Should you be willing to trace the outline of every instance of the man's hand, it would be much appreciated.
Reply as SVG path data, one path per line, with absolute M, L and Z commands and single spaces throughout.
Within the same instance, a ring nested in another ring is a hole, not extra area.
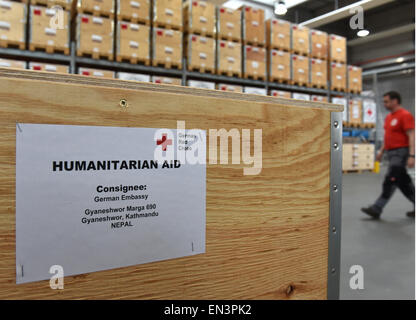
M 414 168 L 415 164 L 415 158 L 413 157 L 409 157 L 407 163 L 408 168 Z
M 376 161 L 380 162 L 382 158 L 383 154 L 383 151 L 381 150 L 380 149 L 377 153 L 376 157 Z

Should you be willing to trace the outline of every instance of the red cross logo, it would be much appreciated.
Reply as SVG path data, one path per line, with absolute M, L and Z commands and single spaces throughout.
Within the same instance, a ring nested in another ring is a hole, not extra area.
M 367 113 L 370 117 L 371 116 L 373 112 L 372 111 L 371 109 L 368 109 Z
M 162 134 L 162 139 L 158 140 L 160 139 L 157 140 L 157 145 L 161 145 L 162 147 L 162 151 L 166 151 L 168 145 L 172 145 L 172 141 L 171 139 L 167 139 L 167 134 Z

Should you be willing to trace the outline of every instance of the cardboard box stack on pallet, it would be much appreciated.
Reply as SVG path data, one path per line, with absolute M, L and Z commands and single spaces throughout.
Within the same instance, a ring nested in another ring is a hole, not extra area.
M 268 58 L 268 67 L 269 81 L 289 84 L 291 80 L 291 23 L 280 19 L 271 19 L 266 21 L 266 26 L 267 38 L 266 43 L 269 51 Z
M 309 84 L 309 59 L 307 56 L 299 55 L 292 55 L 291 64 L 292 62 L 292 74 L 291 76 L 293 85 L 304 86 L 308 86 Z
M 152 54 L 152 62 L 153 66 L 162 66 L 168 68 L 173 68 L 182 69 L 182 59 L 183 23 L 183 17 L 182 0 L 154 0 L 153 5 L 153 21 Z
M 331 90 L 347 92 L 347 67 L 346 69 L 347 55 L 346 38 L 339 36 L 331 34 L 328 38 L 329 55 L 328 66 L 328 75 L 330 80 L 331 86 Z
M 376 117 L 377 115 L 377 111 L 376 102 L 372 99 L 364 99 L 363 98 L 362 103 L 363 123 L 364 127 L 371 128 L 375 128 L 377 119 Z
M 25 69 L 26 69 L 26 62 L 17 60 L 0 58 L 0 67 L 8 68 Z
M 374 144 L 357 144 L 345 143 L 343 146 L 343 171 L 370 170 L 374 170 L 374 154 L 375 150 L 374 148 Z
M 55 64 L 45 63 L 33 62 L 29 62 L 29 66 L 28 64 L 30 70 L 43 71 L 58 73 L 69 73 L 69 67 L 65 65 Z
M 113 60 L 114 56 L 113 48 L 114 28 L 114 0 L 108 0 L 103 1 L 93 0 L 78 0 L 77 7 L 76 28 L 76 35 L 77 55 L 89 57 L 96 59 L 104 59 Z
M 265 46 L 266 46 L 266 31 L 265 14 L 264 10 L 247 6 L 242 6 L 240 9 L 242 13 L 242 39 L 244 44 L 243 53 L 243 74 L 245 78 L 259 79 L 266 80 L 267 74 L 266 65 L 267 67 L 267 58 Z
M 362 68 L 355 66 L 349 65 L 348 68 L 348 92 L 353 93 L 360 94 L 362 91 Z
M 327 67 L 328 55 L 328 37 L 327 33 L 321 31 L 315 30 L 310 30 L 310 48 L 311 46 L 310 55 L 310 83 L 311 87 L 322 89 L 327 89 L 328 85 L 328 71 Z
M 78 69 L 78 74 L 86 76 L 100 77 L 107 78 L 115 78 L 115 72 L 107 70 L 104 70 L 92 68 L 83 68 L 83 67 Z
M 56 7 L 51 8 L 35 5 L 37 6 L 30 5 L 30 15 L 29 20 L 30 22 L 28 40 L 30 51 L 44 51 L 48 53 L 61 53 L 67 55 L 71 54 L 69 46 L 70 42 L 70 25 L 71 15 L 69 11 L 60 12 Z
M 238 85 L 234 85 L 219 83 L 217 86 L 217 88 L 218 90 L 227 91 L 242 93 L 243 91 L 243 87 Z
M 1 0 L 0 3 L 0 47 L 7 48 L 17 48 L 21 50 L 24 50 L 26 46 L 25 39 L 26 41 L 26 14 L 28 6 L 24 3 L 20 3 L 16 2 Z
M 242 38 L 242 14 L 241 10 L 234 10 L 220 6 L 217 11 L 217 33 L 216 68 L 217 74 L 224 75 L 242 77 L 242 44 L 241 46 Z
M 362 100 L 357 98 L 349 100 L 349 104 L 348 108 L 349 112 L 348 117 L 348 126 L 354 127 L 358 127 L 361 125 L 362 121 Z
M 151 4 L 150 0 L 137 0 L 133 1 L 129 0 L 117 0 L 117 16 L 116 49 L 116 60 L 119 62 L 129 62 L 136 65 L 138 63 L 146 65 L 150 65 L 150 41 L 151 29 L 150 16 Z
M 216 63 L 215 60 L 216 56 L 215 52 L 216 48 L 216 8 L 213 3 L 205 1 L 193 1 L 189 0 L 183 4 L 184 11 L 185 29 L 185 52 L 187 60 L 188 70 L 193 71 L 206 72 L 215 74 Z

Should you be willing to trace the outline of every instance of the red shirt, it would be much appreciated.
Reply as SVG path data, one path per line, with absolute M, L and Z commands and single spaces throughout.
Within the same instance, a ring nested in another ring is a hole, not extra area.
M 414 119 L 411 113 L 403 108 L 399 108 L 397 111 L 388 114 L 385 120 L 384 129 L 385 129 L 384 144 L 384 148 L 387 150 L 410 146 L 409 145 L 409 141 L 407 131 L 415 128 Z

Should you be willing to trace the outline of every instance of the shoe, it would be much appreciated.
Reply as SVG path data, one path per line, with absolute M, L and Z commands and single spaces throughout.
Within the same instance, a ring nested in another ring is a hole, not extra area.
M 366 208 L 361 208 L 361 211 L 375 219 L 379 219 L 381 214 L 381 213 L 377 211 L 371 206 Z
M 408 212 L 407 211 L 406 216 L 410 218 L 415 218 L 415 211 L 413 210 L 413 211 Z

